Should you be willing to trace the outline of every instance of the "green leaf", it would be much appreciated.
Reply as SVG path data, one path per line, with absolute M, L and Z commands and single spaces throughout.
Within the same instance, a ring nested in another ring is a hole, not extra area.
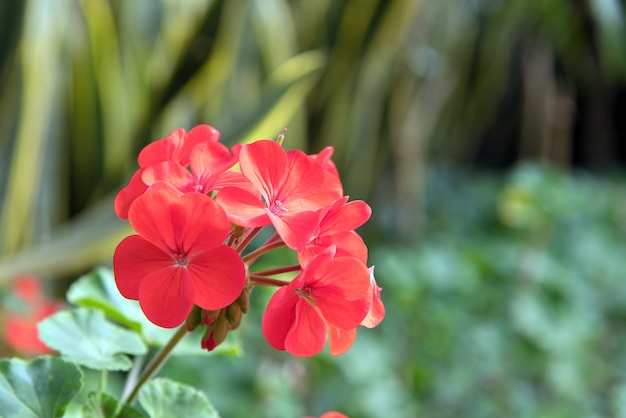
M 159 327 L 147 320 L 137 301 L 125 299 L 119 292 L 116 286 L 112 270 L 104 267 L 99 267 L 82 276 L 72 284 L 67 294 L 67 300 L 71 303 L 80 306 L 98 308 L 102 310 L 108 318 L 125 325 L 141 333 L 144 340 L 149 345 L 159 347 L 165 345 L 176 331 Z M 202 327 L 187 336 L 177 345 L 172 354 L 177 355 L 200 355 L 215 354 L 240 355 L 241 349 L 239 340 L 229 339 L 215 350 L 210 353 L 200 348 L 200 339 L 203 332 Z
M 77 366 L 56 357 L 43 357 L 28 361 L 16 358 L 0 360 L 0 417 L 5 418 L 61 417 L 67 406 L 79 391 L 82 385 L 82 373 Z
M 144 385 L 139 392 L 138 399 L 140 404 L 147 413 L 150 418 L 174 418 L 183 417 L 206 418 L 219 418 L 219 415 L 207 398 L 202 392 L 190 386 L 181 384 L 171 380 L 163 378 L 156 378 Z
M 147 348 L 138 334 L 120 327 L 106 320 L 102 311 L 88 308 L 80 308 L 72 310 L 60 312 L 49 317 L 38 324 L 40 339 L 51 348 L 60 352 L 63 357 L 78 364 L 94 369 L 119 370 L 128 370 L 132 364 L 127 354 L 141 355 L 147 353 Z
M 120 403 L 117 399 L 110 395 L 104 393 L 100 394 L 91 391 L 88 396 L 88 403 L 83 407 L 82 414 L 82 418 L 146 418 L 146 415 L 140 411 L 132 407 Z
M 144 316 L 136 301 L 129 300 L 123 297 L 116 287 L 113 272 L 109 269 L 102 267 L 98 267 L 81 277 L 71 285 L 67 293 L 67 300 L 71 303 L 79 306 L 99 308 L 111 319 L 137 331 L 141 331 L 143 325 L 141 320 Z

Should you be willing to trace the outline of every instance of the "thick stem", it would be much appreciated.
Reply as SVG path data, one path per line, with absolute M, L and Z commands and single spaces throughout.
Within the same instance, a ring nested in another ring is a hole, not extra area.
M 286 266 L 278 268 L 265 270 L 257 272 L 251 273 L 257 276 L 264 276 L 264 277 L 285 273 L 297 271 L 300 271 L 301 267 L 302 266 L 295 264 L 297 265 Z
M 256 275 L 253 273 L 254 274 L 250 274 L 250 278 L 251 282 L 255 285 L 278 286 L 278 287 L 286 285 L 290 283 L 287 281 L 269 278 L 264 276 L 260 276 Z
M 266 244 L 242 257 L 243 262 L 248 265 L 252 264 L 258 257 L 267 252 L 273 249 L 278 248 L 286 244 L 281 240 L 277 241 L 273 241 L 268 244 Z
M 241 243 L 239 243 L 235 249 L 238 253 L 241 253 L 252 240 L 260 231 L 263 227 L 259 227 L 251 229 L 247 234 L 246 234 Z
M 187 325 L 184 323 L 176 332 L 167 343 L 166 345 L 162 347 L 144 370 L 138 379 L 131 393 L 126 398 L 121 401 L 124 403 L 129 404 L 133 401 L 142 385 L 146 382 L 160 369 L 171 353 L 171 352 L 176 345 L 188 332 Z

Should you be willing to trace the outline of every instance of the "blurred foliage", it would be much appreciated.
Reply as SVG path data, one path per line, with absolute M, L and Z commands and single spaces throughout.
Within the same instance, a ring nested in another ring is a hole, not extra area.
M 531 1 L 472 0 L 468 1 L 368 0 L 188 0 L 65 0 L 58 2 L 34 0 L 0 4 L 0 287 L 17 274 L 27 270 L 52 277 L 72 277 L 107 259 L 128 228 L 113 217 L 111 200 L 136 166 L 136 154 L 142 146 L 179 128 L 206 122 L 220 129 L 225 144 L 274 137 L 287 126 L 287 145 L 314 152 L 331 144 L 347 191 L 353 198 L 367 198 L 381 215 L 371 232 L 410 237 L 421 229 L 426 162 L 433 156 L 463 163 L 510 164 L 520 157 L 553 161 L 560 165 L 612 163 L 624 150 L 618 139 L 626 128 L 617 116 L 626 90 L 625 10 L 619 0 Z
M 464 166 L 508 167 L 522 158 L 554 163 L 558 167 L 606 168 L 625 160 L 623 109 L 626 104 L 625 8 L 620 0 L 439 0 L 333 0 L 32 0 L 0 3 L 0 289 L 27 270 L 48 279 L 71 279 L 99 264 L 109 264 L 116 243 L 131 230 L 114 216 L 112 199 L 136 167 L 137 150 L 174 129 L 207 122 L 220 130 L 225 144 L 274 137 L 288 127 L 286 146 L 314 152 L 331 144 L 348 195 L 368 199 L 375 214 L 365 233 L 390 312 L 382 326 L 359 337 L 357 347 L 339 359 L 323 357 L 302 361 L 250 348 L 242 359 L 207 358 L 205 370 L 178 362 L 172 368 L 206 383 L 209 396 L 226 416 L 296 416 L 337 408 L 353 416 L 484 416 L 561 417 L 626 416 L 623 346 L 624 296 L 620 281 L 626 271 L 623 259 L 626 200 L 617 180 L 521 166 L 508 177 L 477 175 L 472 171 L 434 168 L 433 162 L 452 161 Z M 252 342 L 262 344 L 252 318 L 242 333 Z M 380 237 L 405 243 L 379 246 Z
M 388 313 L 379 328 L 360 331 L 354 346 L 342 357 L 330 357 L 327 352 L 310 359 L 297 359 L 270 349 L 260 333 L 260 315 L 270 292 L 257 287 L 251 297 L 255 305 L 242 325 L 243 358 L 203 358 L 203 368 L 198 368 L 198 358 L 175 358 L 164 370 L 164 374 L 200 384 L 225 416 L 290 417 L 319 413 L 332 408 L 354 417 L 476 417 L 581 418 L 626 416 L 626 288 L 623 281 L 626 276 L 626 193 L 623 176 L 603 180 L 583 172 L 570 177 L 555 169 L 524 164 L 502 177 L 443 167 L 433 168 L 429 174 L 427 212 L 429 226 L 419 241 L 403 245 L 392 244 L 376 247 L 371 255 Z

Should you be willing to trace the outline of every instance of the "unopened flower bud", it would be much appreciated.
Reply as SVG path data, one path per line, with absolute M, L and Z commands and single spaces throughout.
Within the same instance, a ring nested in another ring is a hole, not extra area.
M 189 331 L 193 331 L 202 321 L 202 310 L 198 306 L 194 306 L 192 310 L 186 320 L 186 326 L 188 330 Z
M 240 309 L 243 314 L 245 314 L 248 312 L 249 308 L 250 286 L 245 286 L 240 296 L 237 298 L 236 303 L 238 303 Z
M 222 343 L 225 339 L 230 328 L 228 321 L 224 318 L 220 316 L 214 325 L 212 335 L 215 346 L 217 346 Z
M 233 330 L 239 327 L 242 317 L 242 312 L 240 307 L 238 303 L 234 303 L 230 305 L 224 310 L 226 311 L 225 316 L 226 320 L 228 321 L 230 330 Z
M 202 321 L 203 323 L 208 325 L 213 323 L 218 316 L 220 315 L 221 311 L 221 310 L 217 309 L 219 310 L 202 310 Z

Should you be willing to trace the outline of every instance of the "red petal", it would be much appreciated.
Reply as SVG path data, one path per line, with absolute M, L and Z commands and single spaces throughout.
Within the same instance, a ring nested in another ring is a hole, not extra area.
M 143 168 L 156 163 L 169 160 L 172 160 L 178 163 L 184 163 L 178 154 L 187 134 L 184 129 L 178 128 L 170 133 L 167 137 L 157 140 L 145 146 L 138 155 L 138 160 L 139 166 Z
M 367 314 L 371 303 L 369 297 L 365 297 L 357 300 L 347 300 L 341 293 L 341 289 L 328 287 L 322 292 L 316 291 L 312 296 L 320 311 L 329 324 L 344 330 L 352 329 L 360 325 Z
M 219 191 L 216 198 L 217 203 L 223 208 L 228 215 L 230 221 L 238 225 L 246 227 L 258 227 L 272 224 L 271 223 L 264 206 L 259 198 L 244 190 L 233 187 L 227 187 Z
M 185 140 L 180 149 L 179 155 L 180 161 L 179 161 L 183 166 L 187 166 L 190 162 L 189 158 L 195 146 L 203 142 L 216 142 L 219 140 L 220 134 L 218 130 L 208 125 L 199 125 L 191 129 L 187 134 Z
M 360 236 L 355 231 L 347 231 L 332 235 L 320 237 L 310 242 L 303 248 L 298 251 L 298 259 L 301 266 L 307 266 L 311 260 L 330 246 L 336 246 L 336 256 L 349 256 L 354 257 L 365 264 L 368 257 L 368 251 L 367 247 Z
M 259 194 L 253 186 L 239 171 L 232 171 L 226 171 L 215 178 L 213 184 L 211 188 L 213 190 L 219 190 L 228 187 L 235 187 L 246 191 L 255 196 Z
M 380 296 L 380 292 L 382 289 L 378 286 L 374 277 L 374 267 L 369 268 L 370 274 L 370 282 L 372 289 L 372 294 L 371 305 L 369 311 L 367 315 L 362 322 L 361 325 L 369 328 L 373 328 L 377 326 L 384 318 L 385 314 L 385 309 Z
M 197 255 L 190 261 L 188 268 L 195 285 L 194 303 L 204 309 L 214 310 L 229 306 L 241 293 L 245 283 L 245 268 L 238 253 L 229 247 L 223 245 Z
M 330 211 L 320 222 L 320 235 L 329 235 L 344 231 L 355 230 L 366 222 L 371 217 L 371 208 L 363 201 L 358 200 L 347 203 Z
M 144 169 L 141 179 L 146 185 L 150 186 L 160 181 L 163 181 L 169 183 L 180 190 L 184 192 L 189 184 L 193 183 L 194 179 L 190 172 L 184 167 L 173 161 L 165 161 L 160 163 L 152 164 Z
M 114 253 L 113 262 L 114 272 L 116 284 L 121 294 L 126 298 L 136 300 L 139 298 L 139 288 L 140 284 L 145 277 L 156 271 L 160 271 L 173 265 L 171 256 L 158 247 L 152 244 L 138 235 L 132 235 L 122 240 L 118 245 Z
M 296 305 L 296 317 L 293 325 L 289 331 L 285 339 L 285 348 L 290 354 L 301 357 L 307 357 L 315 355 L 322 351 L 326 343 L 327 337 L 326 325 L 323 319 L 313 306 L 301 298 Z
M 142 169 L 138 169 L 134 174 L 129 181 L 129 184 L 118 192 L 114 201 L 114 209 L 116 214 L 120 219 L 124 220 L 128 219 L 128 212 L 130 207 L 134 200 L 145 192 L 148 186 L 142 181 Z
M 285 350 L 285 340 L 289 331 L 293 325 L 296 318 L 296 314 L 295 309 L 299 299 L 295 291 L 288 286 L 283 286 L 274 293 L 269 301 L 262 320 L 262 328 L 263 334 L 270 345 L 277 350 Z
M 311 236 L 317 228 L 318 216 L 316 212 L 309 211 L 294 213 L 288 212 L 284 215 L 280 216 L 269 214 L 269 218 L 274 226 L 277 232 L 289 248 L 296 249 L 302 247 L 309 241 Z
M 216 176 L 230 168 L 237 162 L 237 158 L 229 152 L 228 148 L 217 142 L 203 142 L 193 148 L 190 158 L 190 166 L 193 173 L 198 177 L 205 176 Z
M 309 283 L 309 286 L 320 290 L 323 294 L 325 286 L 341 289 L 342 296 L 347 300 L 355 300 L 360 299 L 367 295 L 370 289 L 370 274 L 366 266 L 354 257 L 337 257 L 318 266 L 314 272 L 311 272 L 314 277 Z M 314 266 L 312 261 L 309 267 Z
M 259 192 L 263 193 L 267 200 L 273 200 L 275 193 L 275 189 L 281 185 L 285 174 L 287 163 L 287 159 L 285 150 L 275 142 L 267 140 L 261 140 L 243 146 L 240 152 L 239 158 L 241 171 L 246 178 L 254 185 Z
M 222 207 L 209 197 L 205 195 L 197 193 L 188 193 L 181 196 L 180 199 L 186 213 L 184 227 L 180 229 L 180 241 L 186 255 L 193 257 L 194 253 L 213 248 L 222 244 L 229 234 L 230 230 L 230 224 L 226 215 Z
M 160 189 L 145 193 L 136 199 L 129 211 L 129 220 L 131 225 L 141 236 L 164 250 L 172 254 L 179 254 L 181 249 L 180 235 L 184 229 L 186 222 L 186 210 L 180 199 L 180 195 L 168 189 Z
M 324 179 L 324 170 L 310 157 L 301 151 L 297 150 L 292 150 L 287 152 L 287 174 L 281 187 L 276 196 L 276 198 L 280 200 L 293 211 L 312 210 L 316 210 L 331 202 L 329 201 L 318 201 L 316 194 L 322 191 L 321 189 Z
M 193 306 L 194 284 L 187 269 L 183 267 L 176 267 L 172 266 L 167 268 L 153 271 L 152 273 L 144 277 L 139 288 L 139 303 L 147 318 L 156 325 L 167 328 L 172 328 L 178 326 L 183 323 L 190 313 Z
M 356 327 L 348 330 L 342 330 L 333 326 L 329 326 L 330 344 L 330 351 L 331 355 L 336 356 L 343 354 L 352 346 L 356 338 Z

